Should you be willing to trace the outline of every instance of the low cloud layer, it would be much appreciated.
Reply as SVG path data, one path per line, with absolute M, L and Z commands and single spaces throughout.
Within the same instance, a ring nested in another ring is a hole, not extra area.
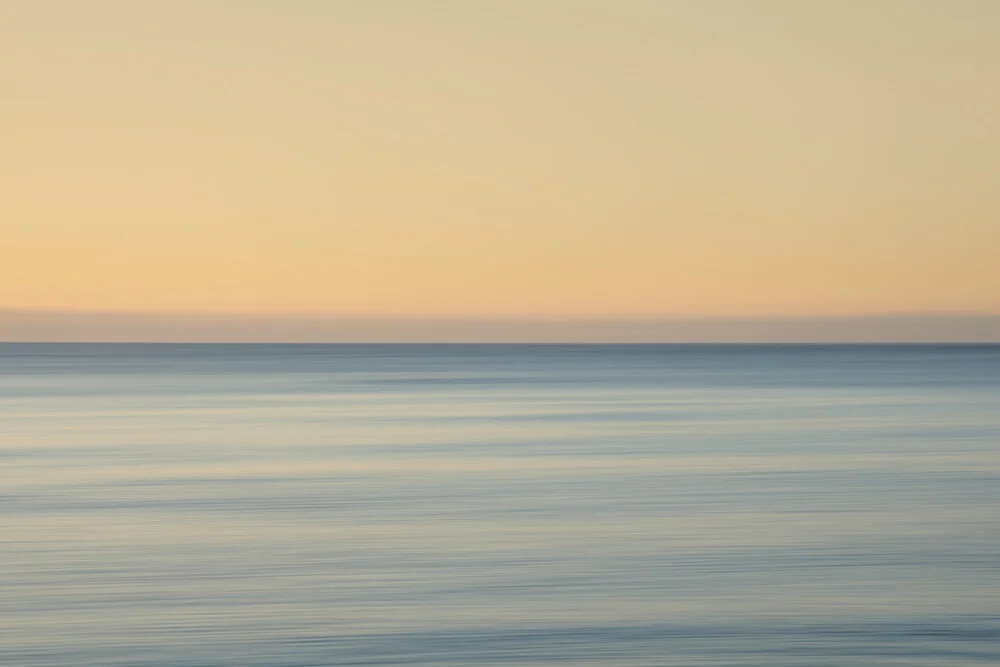
M 129 314 L 15 310 L 0 310 L 0 341 L 15 342 L 263 342 L 340 343 L 560 343 L 734 343 L 801 342 L 812 343 L 885 342 L 1000 342 L 1000 315 L 886 315 L 816 318 L 611 320 L 338 318 L 334 317 Z

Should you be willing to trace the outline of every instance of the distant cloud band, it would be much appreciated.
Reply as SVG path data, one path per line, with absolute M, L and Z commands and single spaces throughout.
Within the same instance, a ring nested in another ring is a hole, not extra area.
M 1000 314 L 921 314 L 807 318 L 606 320 L 578 319 L 376 318 L 234 315 L 135 314 L 22 310 L 0 310 L 0 341 L 13 342 L 278 342 L 301 343 L 708 343 L 765 343 L 934 342 L 951 343 L 1000 342 Z

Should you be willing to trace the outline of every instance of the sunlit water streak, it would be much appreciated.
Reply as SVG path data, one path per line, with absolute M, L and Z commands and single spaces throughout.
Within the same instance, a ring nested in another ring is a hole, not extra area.
M 0 663 L 6 667 L 300 667 L 378 665 L 776 666 L 995 665 L 1000 654 L 1000 346 L 906 347 L 67 345 L 0 345 L 0 585 Z

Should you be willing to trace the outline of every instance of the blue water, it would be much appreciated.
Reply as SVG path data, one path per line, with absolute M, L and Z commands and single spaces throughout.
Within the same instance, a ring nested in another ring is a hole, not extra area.
M 0 661 L 4 667 L 599 666 L 603 667 L 706 666 L 812 667 L 997 665 L 1000 656 L 1000 346 L 482 346 L 46 345 L 5 344 L 0 349 Z

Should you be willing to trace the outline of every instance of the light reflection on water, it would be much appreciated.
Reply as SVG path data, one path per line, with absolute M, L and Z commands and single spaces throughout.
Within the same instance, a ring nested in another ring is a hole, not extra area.
M 647 346 L 0 346 L 0 501 L 3 506 L 1 539 L 0 664 L 12 667 L 156 667 L 400 665 L 802 666 L 993 665 L 1000 659 L 1000 347 L 782 347 L 734 348 Z

